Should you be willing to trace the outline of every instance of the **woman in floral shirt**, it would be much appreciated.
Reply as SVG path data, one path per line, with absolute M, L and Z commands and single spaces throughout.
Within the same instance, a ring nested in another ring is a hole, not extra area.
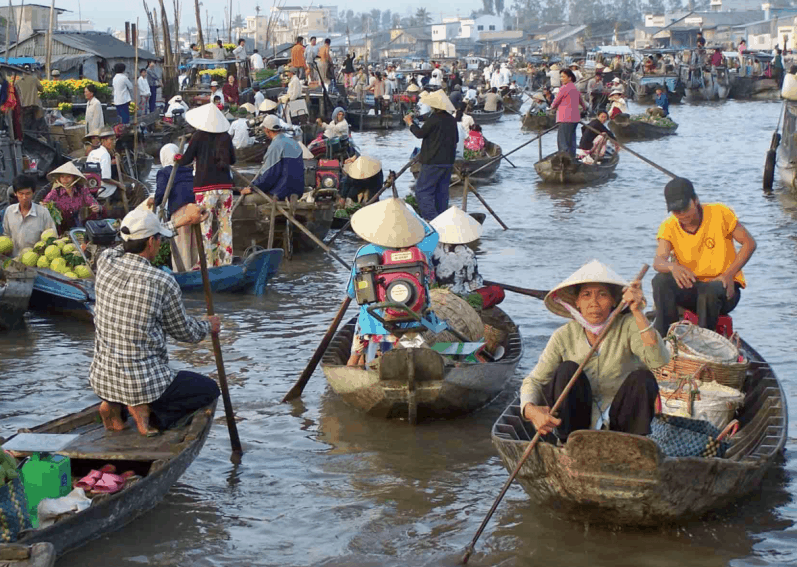
M 72 162 L 68 162 L 47 174 L 48 180 L 52 182 L 52 189 L 42 201 L 43 204 L 53 202 L 60 211 L 63 219 L 58 228 L 58 233 L 63 233 L 75 227 L 82 225 L 82 221 L 90 217 L 86 214 L 82 220 L 80 214 L 81 210 L 88 207 L 94 216 L 102 210 L 87 186 L 87 180 Z

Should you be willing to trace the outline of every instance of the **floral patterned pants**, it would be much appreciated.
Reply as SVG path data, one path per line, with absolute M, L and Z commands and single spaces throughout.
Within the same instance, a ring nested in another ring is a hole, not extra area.
M 202 222 L 202 231 L 208 267 L 227 265 L 231 264 L 233 256 L 232 237 L 232 211 L 233 195 L 231 190 L 214 190 L 194 194 L 197 205 L 209 211 L 208 218 Z M 214 219 L 218 227 L 218 238 L 213 240 L 213 227 Z

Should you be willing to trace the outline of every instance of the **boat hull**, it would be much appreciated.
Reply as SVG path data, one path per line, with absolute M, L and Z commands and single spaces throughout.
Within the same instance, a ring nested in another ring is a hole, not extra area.
M 674 127 L 670 128 L 636 120 L 621 121 L 611 120 L 609 124 L 610 129 L 619 140 L 624 141 L 650 140 L 676 134 L 677 124 Z
M 544 131 L 554 127 L 557 123 L 555 114 L 551 113 L 542 115 L 531 115 L 527 113 L 522 116 L 522 129 L 530 131 Z
M 0 331 L 11 330 L 20 327 L 24 320 L 24 313 L 28 310 L 35 280 L 37 276 L 36 269 L 16 265 L 4 269 L 0 268 Z
M 557 152 L 546 157 L 534 164 L 535 169 L 540 177 L 547 183 L 562 184 L 586 184 L 606 180 L 614 171 L 619 161 L 619 155 L 615 152 L 611 158 L 600 163 L 591 165 L 584 164 L 564 152 Z
M 260 250 L 255 251 L 238 264 L 208 268 L 208 273 L 212 291 L 217 293 L 226 292 L 242 292 L 257 295 L 261 295 L 265 292 L 268 280 L 276 274 L 283 257 L 283 249 Z M 173 273 L 175 279 L 183 292 L 202 291 L 204 285 L 201 271 L 194 270 L 189 272 Z
M 795 140 L 795 134 L 797 134 L 797 102 L 788 100 L 783 102 L 785 106 L 783 118 L 782 140 L 777 152 L 779 174 L 781 183 L 789 189 L 791 193 L 797 196 L 797 140 Z
M 451 182 L 454 183 L 459 181 L 464 172 L 476 172 L 470 175 L 471 180 L 477 182 L 491 180 L 499 168 L 502 160 L 495 160 L 495 157 L 501 155 L 502 151 L 501 147 L 497 144 L 488 141 L 485 144 L 486 157 L 472 160 L 457 159 L 454 163 L 452 173 Z M 415 179 L 419 177 L 421 168 L 421 164 L 414 162 L 410 169 Z
M 87 279 L 77 280 L 71 280 L 62 275 L 47 269 L 38 269 L 38 274 L 34 282 L 29 306 L 31 310 L 60 314 L 88 321 L 93 320 L 93 306 L 95 301 L 94 286 L 93 282 Z
M 473 119 L 475 123 L 480 125 L 491 124 L 497 122 L 502 118 L 504 113 L 503 108 L 495 111 L 490 112 L 481 110 L 475 110 L 469 113 Z
M 364 130 L 390 130 L 403 128 L 404 123 L 402 113 L 385 113 L 377 115 L 364 113 L 360 111 L 350 110 L 346 114 L 346 119 L 352 132 Z

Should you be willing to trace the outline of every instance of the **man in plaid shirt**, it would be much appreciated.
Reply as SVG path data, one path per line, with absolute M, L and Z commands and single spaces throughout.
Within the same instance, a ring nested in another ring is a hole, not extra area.
M 141 435 L 152 436 L 173 425 L 184 416 L 209 404 L 219 396 L 219 388 L 212 379 L 189 371 L 176 372 L 169 367 L 166 334 L 179 341 L 198 343 L 210 332 L 218 333 L 220 329 L 219 317 L 210 317 L 208 321 L 200 321 L 187 315 L 182 301 L 181 290 L 173 276 L 149 264 L 158 255 L 163 237 L 172 237 L 174 229 L 201 221 L 197 206 L 189 206 L 187 213 L 163 226 L 153 212 L 136 210 L 126 216 L 121 225 L 122 246 L 104 251 L 99 257 L 96 270 L 95 339 L 94 357 L 90 370 L 90 384 L 102 401 L 99 411 L 106 429 L 119 430 L 124 428 L 123 405 L 131 412 Z

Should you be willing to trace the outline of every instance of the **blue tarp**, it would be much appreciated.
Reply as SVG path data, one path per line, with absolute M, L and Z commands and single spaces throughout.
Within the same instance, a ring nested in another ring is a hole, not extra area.
M 32 57 L 11 57 L 10 59 L 0 58 L 0 62 L 7 63 L 11 65 L 22 66 L 26 64 L 33 66 L 40 66 L 36 59 Z

